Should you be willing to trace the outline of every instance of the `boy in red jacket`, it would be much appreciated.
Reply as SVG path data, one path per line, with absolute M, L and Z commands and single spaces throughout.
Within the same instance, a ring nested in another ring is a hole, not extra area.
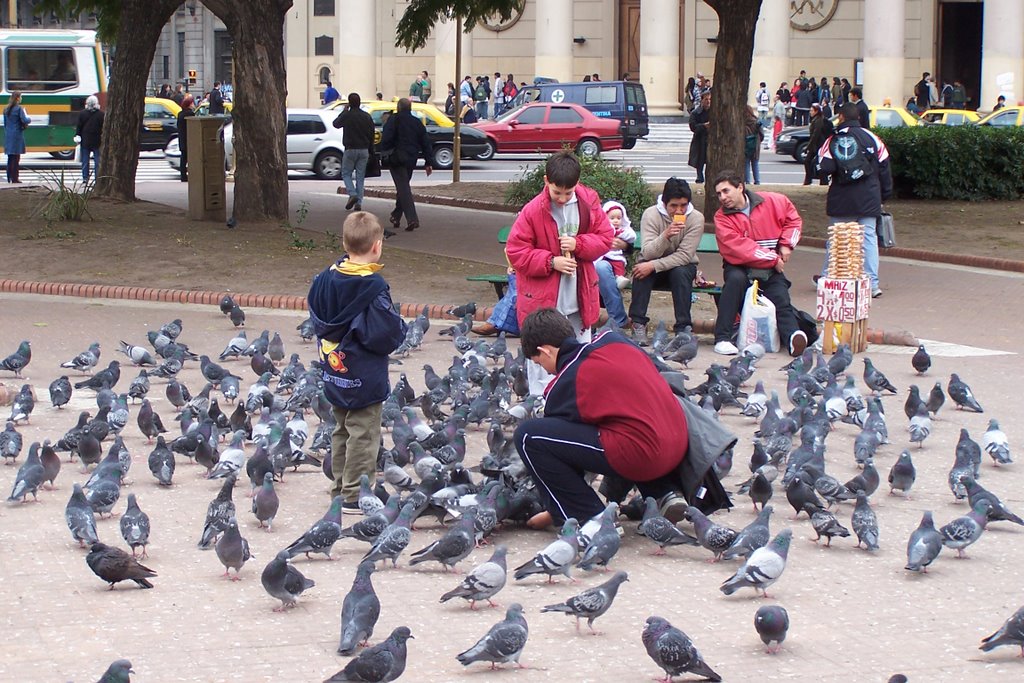
M 612 247 L 613 231 L 596 192 L 579 183 L 581 168 L 578 160 L 572 153 L 563 151 L 549 157 L 545 166 L 544 190 L 523 207 L 511 229 L 506 247 L 509 262 L 516 272 L 518 293 L 517 314 L 520 325 L 531 312 L 541 307 L 554 307 L 570 320 L 575 338 L 589 342 L 591 327 L 597 323 L 600 308 L 598 279 L 594 264 Z M 539 365 L 529 361 L 527 368 L 531 394 L 540 395 L 551 378 Z
M 521 340 L 524 355 L 556 375 L 547 388 L 544 417 L 526 420 L 514 431 L 514 444 L 533 479 L 551 520 L 558 524 L 571 517 L 583 522 L 604 510 L 604 504 L 584 478 L 586 471 L 635 482 L 642 495 L 654 497 L 661 505 L 661 513 L 674 522 L 680 521 L 688 504 L 676 491 L 682 482 L 675 474 L 688 451 L 688 428 L 684 410 L 667 382 L 644 352 L 616 331 L 604 332 L 589 342 L 579 342 L 567 318 L 552 307 L 533 311 L 523 322 Z M 531 526 L 545 526 L 531 519 Z

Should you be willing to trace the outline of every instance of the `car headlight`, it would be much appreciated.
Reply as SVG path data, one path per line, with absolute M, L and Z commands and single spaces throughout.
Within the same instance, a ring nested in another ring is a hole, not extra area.
M 777 143 L 782 142 L 788 142 L 792 139 L 791 135 L 787 134 L 783 134 L 778 137 L 776 141 Z

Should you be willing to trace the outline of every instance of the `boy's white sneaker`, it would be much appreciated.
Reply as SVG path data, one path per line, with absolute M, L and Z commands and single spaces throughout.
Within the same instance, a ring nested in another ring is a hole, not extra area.
M 737 347 L 731 342 L 727 340 L 723 340 L 716 343 L 714 347 L 714 352 L 721 355 L 737 355 L 739 351 Z

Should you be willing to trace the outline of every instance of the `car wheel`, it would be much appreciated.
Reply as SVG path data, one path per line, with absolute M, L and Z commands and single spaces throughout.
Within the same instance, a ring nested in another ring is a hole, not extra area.
M 474 158 L 478 160 L 487 161 L 493 159 L 496 152 L 496 148 L 494 143 L 492 140 L 488 139 L 486 143 L 486 147 L 484 151 L 476 155 Z
M 622 149 L 628 150 L 636 147 L 637 138 L 626 138 L 623 140 Z
M 335 180 L 341 178 L 342 158 L 342 153 L 335 150 L 327 150 L 318 155 L 314 163 L 314 171 L 320 179 L 329 180 Z
M 74 159 L 76 154 L 76 150 L 72 149 L 70 150 L 61 150 L 63 151 L 50 152 L 50 154 L 53 158 L 64 161 L 69 161 Z
M 601 149 L 600 143 L 598 140 L 591 138 L 585 138 L 579 142 L 576 148 L 576 152 L 579 156 L 591 158 L 597 157 L 600 155 Z
M 801 164 L 805 163 L 808 153 L 808 142 L 801 142 L 794 151 L 793 158 Z
M 445 170 L 452 168 L 454 160 L 454 155 L 452 147 L 448 145 L 435 145 L 433 149 L 433 160 L 431 165 L 436 169 Z
M 167 148 L 170 144 L 173 141 L 178 139 L 177 135 L 170 138 L 169 138 L 165 144 L 162 150 L 166 155 Z

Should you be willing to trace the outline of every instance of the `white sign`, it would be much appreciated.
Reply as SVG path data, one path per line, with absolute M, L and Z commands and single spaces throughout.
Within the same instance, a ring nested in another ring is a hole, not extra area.
M 870 283 L 867 277 L 859 280 L 822 278 L 818 282 L 816 313 L 818 320 L 838 322 L 854 322 L 868 317 L 871 299 Z
M 561 103 L 565 98 L 565 92 L 561 89 L 554 89 L 551 94 L 551 101 L 557 104 Z

